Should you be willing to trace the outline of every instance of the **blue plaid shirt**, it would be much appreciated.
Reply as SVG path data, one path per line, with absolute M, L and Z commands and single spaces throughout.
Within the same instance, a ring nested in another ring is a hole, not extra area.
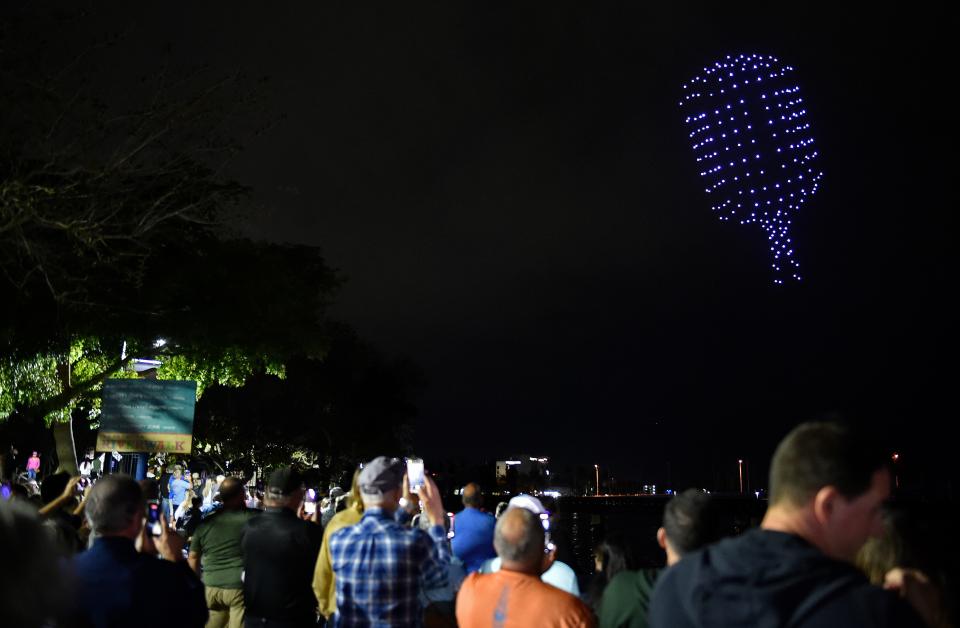
M 422 612 L 418 598 L 421 585 L 430 588 L 446 586 L 451 551 L 443 526 L 433 526 L 428 532 L 404 526 L 378 508 L 371 508 L 366 511 L 358 524 L 337 531 L 329 538 L 331 561 L 336 583 L 337 611 L 333 618 L 335 626 L 421 626 Z

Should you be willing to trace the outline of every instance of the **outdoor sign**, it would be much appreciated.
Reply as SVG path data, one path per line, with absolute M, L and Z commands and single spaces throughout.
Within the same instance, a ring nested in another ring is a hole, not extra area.
M 100 451 L 190 453 L 192 444 L 192 434 L 196 393 L 196 382 L 188 381 L 139 379 L 110 379 L 104 382 L 102 394 L 102 410 L 96 449 Z

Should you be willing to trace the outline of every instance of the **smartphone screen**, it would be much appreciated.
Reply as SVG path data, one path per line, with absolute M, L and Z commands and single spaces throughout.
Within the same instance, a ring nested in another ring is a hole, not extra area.
M 162 532 L 160 518 L 160 503 L 156 500 L 149 500 L 147 503 L 147 525 L 150 531 L 153 536 L 160 536 Z
M 424 467 L 422 459 L 416 458 L 411 458 L 407 460 L 407 473 L 410 493 L 418 493 L 423 486 L 425 481 L 424 476 Z
M 304 501 L 304 512 L 307 514 L 314 514 L 316 511 L 316 503 L 312 501 Z
M 545 552 L 548 553 L 554 551 L 557 547 L 551 542 L 550 527 L 550 515 L 547 513 L 542 513 L 539 515 L 545 534 L 544 540 Z

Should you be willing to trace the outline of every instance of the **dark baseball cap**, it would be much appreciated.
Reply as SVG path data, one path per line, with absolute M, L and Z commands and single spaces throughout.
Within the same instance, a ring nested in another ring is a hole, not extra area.
M 288 496 L 292 494 L 303 487 L 304 483 L 303 477 L 299 471 L 289 465 L 278 469 L 273 472 L 270 477 L 267 488 L 267 492 L 274 495 Z
M 382 495 L 386 492 L 400 487 L 405 469 L 405 463 L 400 459 L 381 456 L 364 465 L 359 477 L 359 485 L 362 493 L 368 495 Z

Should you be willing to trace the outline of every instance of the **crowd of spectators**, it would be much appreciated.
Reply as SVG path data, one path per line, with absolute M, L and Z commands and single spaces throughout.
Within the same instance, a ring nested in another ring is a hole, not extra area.
M 596 547 L 593 579 L 581 594 L 575 570 L 558 559 L 550 513 L 536 496 L 520 494 L 486 512 L 480 486 L 471 482 L 460 491 L 464 508 L 451 518 L 429 473 L 417 492 L 411 492 L 402 460 L 380 456 L 355 471 L 349 492 L 334 489 L 318 503 L 296 467 L 277 468 L 259 493 L 235 477 L 211 477 L 202 483 L 177 466 L 138 483 L 126 475 L 83 476 L 47 475 L 37 491 L 18 483 L 0 503 L 0 593 L 0 626 L 48 628 L 180 627 L 431 626 L 681 627 L 953 626 L 954 610 L 949 583 L 928 554 L 931 533 L 903 510 L 889 506 L 891 479 L 884 454 L 855 432 L 837 424 L 811 423 L 798 426 L 780 443 L 772 460 L 768 509 L 759 527 L 724 539 L 716 500 L 702 490 L 687 490 L 667 501 L 656 540 L 662 549 L 665 567 L 638 567 L 630 557 L 628 540 L 610 537 Z

